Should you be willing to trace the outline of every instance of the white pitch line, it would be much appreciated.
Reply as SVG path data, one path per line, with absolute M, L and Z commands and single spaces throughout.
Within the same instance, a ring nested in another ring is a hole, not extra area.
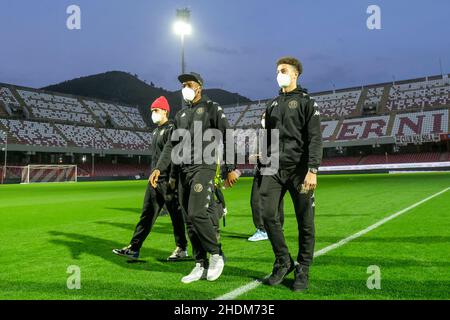
M 328 246 L 314 253 L 314 257 L 318 257 L 344 245 L 349 242 L 364 235 L 389 221 L 414 208 L 449 190 L 450 190 L 450 186 L 422 200 L 415 203 L 410 206 L 399 211 L 385 218 L 362 230 L 348 237 L 343 239 L 338 242 Z M 214 299 L 217 300 L 232 300 L 243 294 L 256 288 L 263 283 L 259 280 L 256 280 L 249 283 Z

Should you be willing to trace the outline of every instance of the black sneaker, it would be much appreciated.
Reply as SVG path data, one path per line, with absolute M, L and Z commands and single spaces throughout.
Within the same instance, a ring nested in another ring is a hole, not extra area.
M 135 251 L 131 250 L 131 245 L 128 246 L 121 249 L 113 249 L 112 252 L 118 255 L 127 257 L 128 258 L 136 260 L 139 258 L 139 251 Z
M 176 247 L 172 254 L 166 259 L 169 261 L 175 261 L 182 260 L 188 257 L 188 253 L 186 249 L 183 249 L 179 247 Z
M 293 284 L 292 289 L 294 291 L 302 291 L 307 289 L 308 287 L 308 278 L 309 268 L 308 266 L 300 265 L 300 264 L 295 267 L 295 280 Z
M 280 284 L 286 276 L 290 273 L 295 269 L 295 265 L 293 260 L 289 255 L 289 259 L 288 263 L 281 261 L 278 259 L 275 261 L 272 273 L 268 278 L 264 279 L 264 283 L 271 286 Z

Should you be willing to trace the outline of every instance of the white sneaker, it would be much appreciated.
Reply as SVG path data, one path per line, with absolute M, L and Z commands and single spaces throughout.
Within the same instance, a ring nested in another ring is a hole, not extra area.
M 267 233 L 258 229 L 257 229 L 255 233 L 255 234 L 248 238 L 248 241 L 257 242 L 255 241 L 267 240 L 268 238 L 268 237 Z
M 222 256 L 218 254 L 215 254 L 210 256 L 209 265 L 209 267 L 207 271 L 207 280 L 209 281 L 213 281 L 219 278 L 222 273 L 224 266 L 224 260 Z
M 189 283 L 203 279 L 207 278 L 206 277 L 207 270 L 199 263 L 196 263 L 196 264 L 194 268 L 189 275 L 185 276 L 180 280 L 184 283 Z

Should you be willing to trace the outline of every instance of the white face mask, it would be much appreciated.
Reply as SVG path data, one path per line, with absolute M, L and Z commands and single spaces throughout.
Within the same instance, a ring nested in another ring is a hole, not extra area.
M 289 86 L 291 82 L 291 79 L 289 75 L 280 72 L 279 74 L 278 72 L 277 79 L 278 84 L 281 88 L 285 88 Z
M 183 99 L 188 102 L 192 102 L 194 100 L 195 96 L 195 91 L 192 89 L 188 87 L 186 87 L 182 89 L 182 91 Z
M 160 114 L 156 112 L 152 112 L 152 116 L 151 116 L 153 123 L 158 124 L 162 119 L 162 118 L 161 114 Z
M 265 119 L 263 119 L 262 118 L 261 123 L 262 128 L 265 128 Z

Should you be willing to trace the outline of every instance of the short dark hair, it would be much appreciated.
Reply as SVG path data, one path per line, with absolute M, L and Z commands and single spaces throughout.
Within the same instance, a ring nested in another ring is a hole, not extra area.
M 286 64 L 294 66 L 297 70 L 300 76 L 300 74 L 302 74 L 303 69 L 300 61 L 294 57 L 290 56 L 286 56 L 279 58 L 277 61 L 277 67 L 281 64 Z

